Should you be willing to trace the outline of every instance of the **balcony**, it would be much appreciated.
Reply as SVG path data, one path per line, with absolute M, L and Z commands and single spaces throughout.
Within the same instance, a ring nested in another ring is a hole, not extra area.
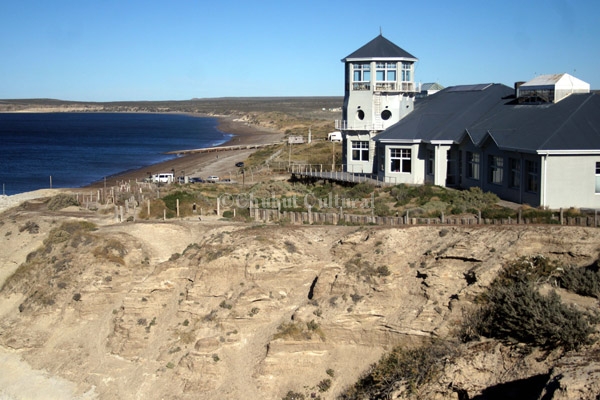
M 359 121 L 335 120 L 335 129 L 342 131 L 380 131 L 384 130 L 384 126 L 383 122 L 371 123 L 366 123 Z
M 371 88 L 370 82 L 354 82 L 352 85 L 352 90 L 355 91 L 369 91 Z
M 375 89 L 377 91 L 396 91 L 396 82 L 376 82 Z
M 375 82 L 374 91 L 379 92 L 415 92 L 415 86 L 414 82 Z M 352 91 L 370 91 L 372 87 L 371 82 L 352 82 Z

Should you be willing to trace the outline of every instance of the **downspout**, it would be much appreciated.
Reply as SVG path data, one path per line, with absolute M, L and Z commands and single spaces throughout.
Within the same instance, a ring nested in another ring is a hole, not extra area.
M 440 153 L 440 144 L 436 144 L 436 148 L 434 160 L 435 164 L 434 181 L 434 186 L 436 183 L 436 179 L 439 183 L 439 171 L 440 159 L 439 161 Z
M 546 202 L 547 202 L 547 163 L 548 153 L 547 153 L 545 154 L 544 154 L 542 159 L 543 161 L 543 181 L 542 202 L 542 207 L 546 207 L 547 206 Z

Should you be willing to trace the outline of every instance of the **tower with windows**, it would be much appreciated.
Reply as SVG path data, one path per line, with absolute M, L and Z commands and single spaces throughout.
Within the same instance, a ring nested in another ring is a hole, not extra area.
M 414 81 L 414 63 L 419 60 L 381 35 L 374 39 L 343 59 L 345 66 L 345 93 L 342 120 L 336 121 L 336 128 L 344 133 L 343 163 L 347 172 L 356 173 L 372 173 L 375 148 L 372 138 L 378 133 L 388 128 L 410 113 L 414 107 L 414 97 L 417 92 Z

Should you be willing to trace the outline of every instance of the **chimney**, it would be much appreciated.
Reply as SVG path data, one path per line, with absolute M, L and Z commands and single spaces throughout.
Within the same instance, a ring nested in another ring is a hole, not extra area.
M 519 99 L 518 91 L 519 87 L 525 83 L 527 83 L 524 81 L 518 81 L 514 83 L 514 94 L 515 98 Z

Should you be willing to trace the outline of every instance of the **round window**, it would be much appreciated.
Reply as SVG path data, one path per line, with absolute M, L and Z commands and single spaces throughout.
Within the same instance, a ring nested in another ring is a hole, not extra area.
M 381 118 L 384 120 L 388 120 L 392 115 L 391 111 L 387 110 L 383 110 L 381 114 Z
M 358 110 L 357 113 L 357 117 L 359 120 L 363 120 L 365 116 L 365 114 L 363 110 Z

